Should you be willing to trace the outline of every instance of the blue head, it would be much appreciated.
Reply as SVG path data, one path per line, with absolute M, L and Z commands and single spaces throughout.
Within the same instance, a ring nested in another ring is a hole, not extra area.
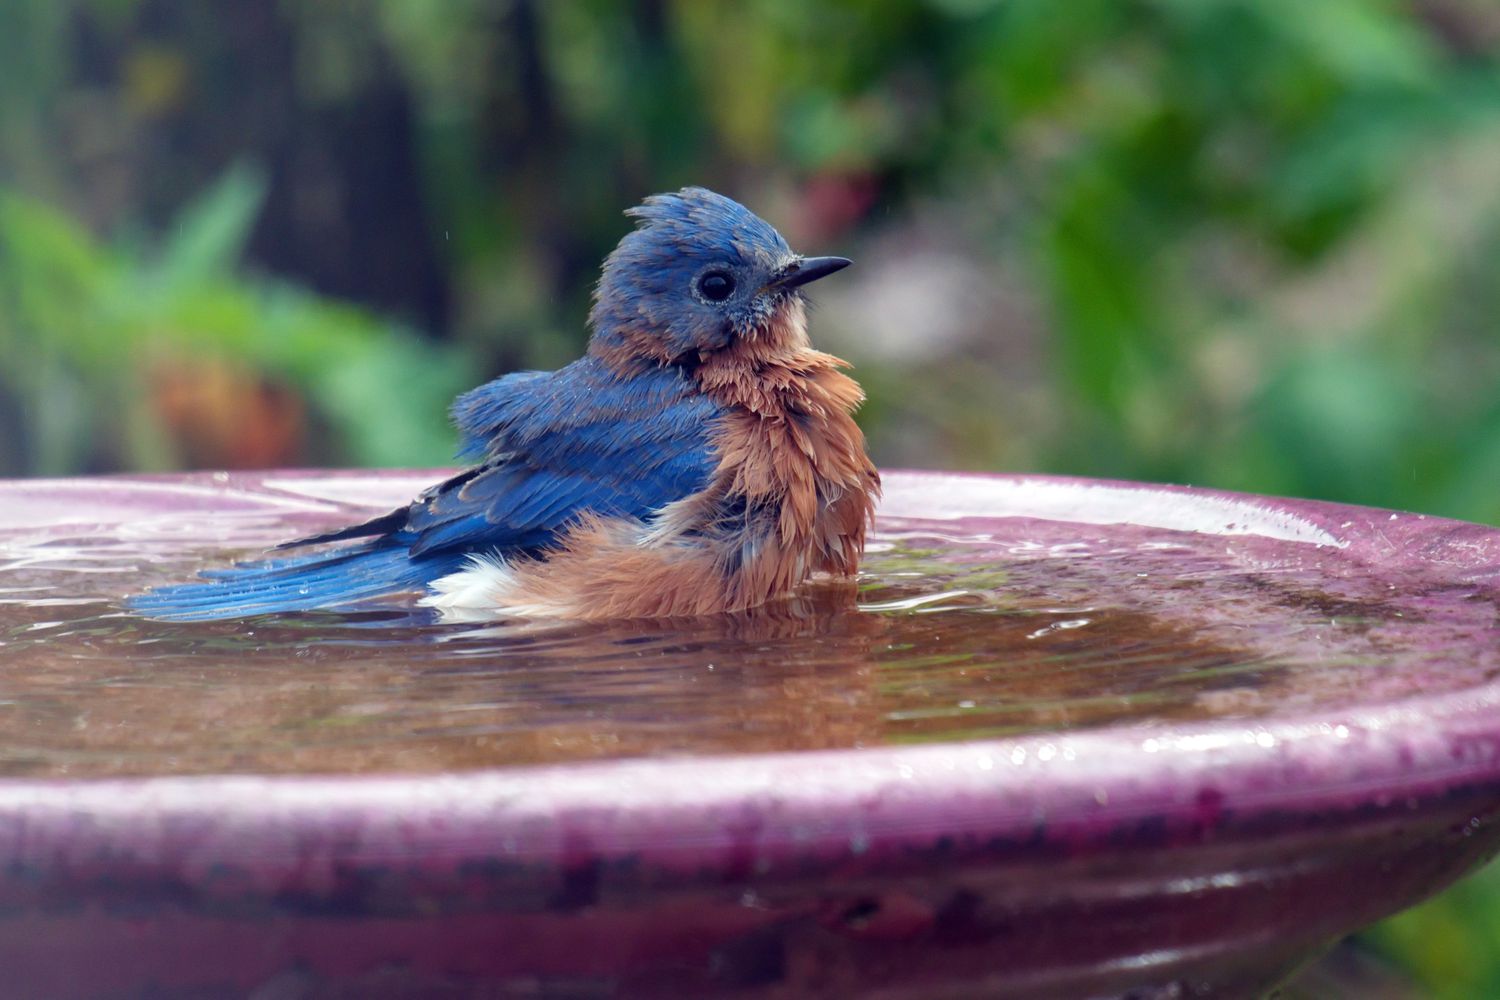
M 670 363 L 702 356 L 765 333 L 786 306 L 800 299 L 802 285 L 846 266 L 850 261 L 838 257 L 806 258 L 796 255 L 774 228 L 735 201 L 702 188 L 690 187 L 674 193 L 654 195 L 626 213 L 637 220 L 637 229 L 627 235 L 605 261 L 591 314 L 594 350 L 644 360 Z

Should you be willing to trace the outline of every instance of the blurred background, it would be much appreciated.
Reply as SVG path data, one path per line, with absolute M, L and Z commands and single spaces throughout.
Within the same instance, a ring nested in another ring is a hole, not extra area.
M 817 289 L 816 340 L 853 361 L 871 399 L 862 417 L 879 464 L 1117 476 L 1369 503 L 1500 524 L 1500 8 L 1490 0 L 764 0 L 751 2 L 543 0 L 5 0 L 0 5 L 0 476 L 200 467 L 447 464 L 453 445 L 445 408 L 454 393 L 512 368 L 555 367 L 579 353 L 597 263 L 628 227 L 620 211 L 650 192 L 701 183 L 743 200 L 807 252 L 851 255 L 859 265 Z M 1492 871 L 1360 938 L 1358 960 L 1396 971 L 1419 996 L 1500 997 L 1500 873 Z

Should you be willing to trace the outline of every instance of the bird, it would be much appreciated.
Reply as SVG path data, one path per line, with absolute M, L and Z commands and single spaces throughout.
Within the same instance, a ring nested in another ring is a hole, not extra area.
M 557 370 L 509 373 L 457 397 L 451 409 L 466 467 L 388 514 L 277 546 L 307 550 L 203 572 L 197 580 L 150 589 L 126 602 L 140 616 L 171 621 L 220 620 L 275 613 L 347 609 L 409 591 L 441 617 L 462 620 L 516 617 L 591 619 L 669 618 L 738 612 L 789 597 L 812 576 L 855 577 L 880 491 L 880 477 L 853 416 L 865 396 L 842 359 L 812 348 L 807 331 L 807 286 L 850 265 L 846 257 L 797 255 L 774 227 L 731 198 L 697 186 L 651 196 L 625 213 L 636 223 L 604 261 L 589 313 L 590 337 L 583 356 Z

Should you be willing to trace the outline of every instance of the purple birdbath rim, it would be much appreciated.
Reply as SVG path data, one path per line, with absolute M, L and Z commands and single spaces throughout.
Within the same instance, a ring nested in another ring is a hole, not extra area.
M 11 902 L 110 886 L 191 885 L 198 898 L 333 894 L 343 871 L 382 871 L 392 899 L 418 899 L 444 912 L 474 898 L 476 882 L 524 896 L 524 886 L 573 886 L 587 905 L 714 887 L 855 884 L 905 877 L 952 882 L 958 871 L 1042 872 L 1088 862 L 1159 876 L 1141 896 L 1189 892 L 1158 869 L 1167 856 L 1194 878 L 1230 880 L 1192 890 L 1236 892 L 1265 872 L 1319 871 L 1347 879 L 1364 862 L 1392 865 L 1391 888 L 1378 902 L 1350 903 L 1321 923 L 1310 894 L 1305 930 L 1288 936 L 1287 959 L 1431 891 L 1494 854 L 1500 796 L 1500 675 L 1477 670 L 1472 681 L 1375 701 L 1358 699 L 1249 718 L 1157 720 L 1007 737 L 841 750 L 646 758 L 419 775 L 212 776 L 0 781 L 0 856 L 33 880 L 11 878 L 0 890 Z M 1339 581 L 1383 581 L 1410 594 L 1459 587 L 1492 601 L 1500 568 L 1500 530 L 1416 514 L 1179 487 L 1053 477 L 887 472 L 877 536 L 991 530 L 998 524 L 1063 547 L 1069 535 L 1101 528 L 1146 552 L 1185 532 L 1269 574 L 1293 562 Z M 139 503 L 208 510 L 265 508 L 282 517 L 332 519 L 397 501 L 440 473 L 279 472 L 0 484 L 0 499 L 19 525 L 121 523 Z

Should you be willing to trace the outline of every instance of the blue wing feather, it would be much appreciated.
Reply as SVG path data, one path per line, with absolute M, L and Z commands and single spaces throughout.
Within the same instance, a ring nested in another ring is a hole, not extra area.
M 662 506 L 704 489 L 716 463 L 710 435 L 721 410 L 675 369 L 658 369 L 623 380 L 588 356 L 556 373 L 523 373 L 502 378 L 460 397 L 453 410 L 468 453 L 487 456 L 479 471 L 437 491 L 408 510 L 403 532 L 411 534 L 413 555 L 455 548 L 504 550 L 543 548 L 582 513 L 643 518 Z
M 154 618 L 177 621 L 210 621 L 260 614 L 276 614 L 346 607 L 399 591 L 421 589 L 433 576 L 454 571 L 462 565 L 462 556 L 451 555 L 424 563 L 414 562 L 403 548 L 385 539 L 370 539 L 339 549 L 290 558 L 255 562 L 203 573 L 204 580 L 158 588 L 130 598 L 127 605 L 137 613 Z
M 535 553 L 547 548 L 584 513 L 645 519 L 662 506 L 705 489 L 717 462 L 711 436 L 722 411 L 676 369 L 655 369 L 623 380 L 588 356 L 556 372 L 527 372 L 505 376 L 459 397 L 452 411 L 461 434 L 461 454 L 480 463 L 425 492 L 410 505 L 372 520 L 290 544 L 365 539 L 354 545 L 291 559 L 246 564 L 206 573 L 203 581 L 158 589 L 131 600 L 131 608 L 151 616 L 183 620 L 237 617 L 245 614 L 335 607 L 422 585 L 453 570 L 472 552 Z

